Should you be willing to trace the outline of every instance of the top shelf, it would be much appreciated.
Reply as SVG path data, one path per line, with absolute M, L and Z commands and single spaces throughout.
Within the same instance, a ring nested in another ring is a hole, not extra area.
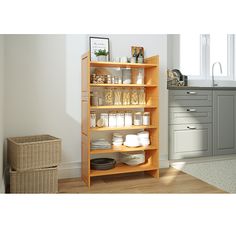
M 127 63 L 111 62 L 100 62 L 92 61 L 94 62 L 90 62 L 90 67 L 105 67 L 122 68 L 148 68 L 157 67 L 157 64 L 148 64 L 142 63 L 144 64 L 138 63 Z

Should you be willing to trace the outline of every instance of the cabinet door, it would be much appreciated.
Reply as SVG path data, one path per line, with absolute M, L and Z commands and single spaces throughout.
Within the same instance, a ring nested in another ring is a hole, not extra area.
M 189 158 L 207 156 L 211 156 L 212 154 L 212 124 L 189 124 L 187 125 L 170 125 L 169 128 L 169 132 L 170 132 L 169 136 L 170 140 L 169 141 L 170 145 L 169 147 L 170 159 L 176 159 Z
M 236 153 L 236 97 L 236 91 L 213 91 L 213 128 L 214 126 L 213 133 L 213 155 L 220 155 Z

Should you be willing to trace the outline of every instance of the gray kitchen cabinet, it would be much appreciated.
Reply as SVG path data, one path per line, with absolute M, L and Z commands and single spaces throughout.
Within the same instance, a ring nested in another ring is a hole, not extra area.
M 212 156 L 212 124 L 189 124 L 185 125 L 169 125 L 169 151 L 170 159 L 178 159 L 198 157 L 208 156 Z
M 169 93 L 169 106 L 178 106 L 176 107 L 183 106 L 212 106 L 212 90 L 170 90 Z
M 169 157 L 171 160 L 187 158 L 194 158 L 206 156 L 212 156 L 212 102 L 212 90 L 191 90 L 173 90 L 169 91 Z
M 220 155 L 231 154 L 236 153 L 236 91 L 221 90 L 213 92 L 213 155 Z

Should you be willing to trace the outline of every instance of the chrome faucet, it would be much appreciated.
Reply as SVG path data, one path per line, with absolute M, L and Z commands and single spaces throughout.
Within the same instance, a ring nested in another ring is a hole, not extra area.
M 215 83 L 214 70 L 215 65 L 218 64 L 220 68 L 220 72 L 222 75 L 222 66 L 220 62 L 215 62 L 214 64 L 213 62 L 212 69 L 212 81 L 213 87 L 216 86 L 217 86 L 219 85 Z

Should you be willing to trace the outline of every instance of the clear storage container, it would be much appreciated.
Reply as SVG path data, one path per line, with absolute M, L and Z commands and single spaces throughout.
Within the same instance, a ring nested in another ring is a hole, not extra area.
M 124 127 L 125 121 L 125 117 L 123 112 L 118 112 L 116 115 L 116 126 L 119 127 Z
M 146 104 L 145 97 L 145 92 L 142 88 L 141 91 L 140 89 L 138 93 L 139 97 L 139 104 L 141 105 L 145 105 Z
M 106 87 L 104 96 L 105 104 L 106 105 L 113 105 L 113 90 L 111 88 L 107 88 Z
M 108 127 L 109 125 L 109 114 L 107 113 L 101 113 L 100 116 L 100 118 L 104 120 L 104 127 Z
M 143 122 L 143 125 L 150 125 L 150 112 L 144 112 L 143 115 L 143 120 L 142 118 Z
M 123 92 L 123 105 L 130 105 L 130 90 L 129 89 L 125 89 Z
M 131 104 L 134 105 L 138 105 L 138 91 L 136 89 L 132 89 L 131 94 Z
M 122 90 L 120 89 L 115 89 L 114 92 L 114 105 L 122 105 Z
M 134 115 L 134 125 L 138 126 L 142 125 L 142 113 L 140 112 L 136 112 Z
M 132 113 L 130 112 L 126 112 L 125 115 L 125 126 L 128 126 L 126 127 L 131 126 L 132 126 Z
M 117 120 L 116 113 L 109 113 L 109 127 L 116 127 L 117 125 Z

